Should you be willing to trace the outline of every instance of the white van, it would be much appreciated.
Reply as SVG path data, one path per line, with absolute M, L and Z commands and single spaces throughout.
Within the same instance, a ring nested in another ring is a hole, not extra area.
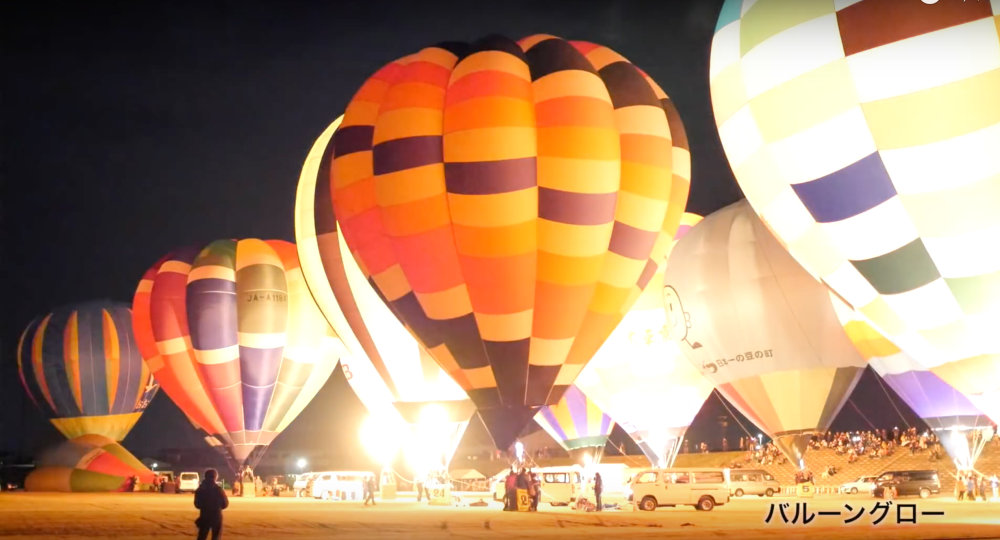
M 690 505 L 701 511 L 710 511 L 716 506 L 729 502 L 729 469 L 711 468 L 672 468 L 670 469 L 647 469 L 637 474 L 632 483 L 633 498 L 639 509 L 647 511 L 652 511 L 659 507 L 668 506 Z
M 559 467 L 548 467 L 533 469 L 531 471 L 539 476 L 541 491 L 541 497 L 540 502 L 546 502 L 554 506 L 567 505 L 574 501 L 586 491 L 586 486 L 582 485 L 583 481 L 582 466 L 561 466 Z M 503 500 L 506 491 L 505 481 L 510 470 L 506 470 L 495 476 L 494 491 L 494 500 Z
M 771 474 L 764 470 L 738 469 L 730 469 L 729 474 L 730 494 L 737 497 L 742 497 L 745 495 L 756 495 L 760 497 L 771 497 L 776 493 L 780 493 L 780 484 Z
M 347 471 L 317 472 L 313 480 L 312 494 L 314 498 L 326 500 L 363 500 L 365 478 L 375 475 L 370 472 Z
M 300 474 L 297 476 L 293 484 L 292 489 L 296 497 L 303 497 L 307 496 L 307 493 L 306 489 L 309 484 L 309 481 L 317 477 L 318 473 L 309 472 Z M 312 495 L 309 492 L 308 495 Z
M 179 476 L 178 492 L 193 492 L 197 490 L 200 484 L 200 475 L 196 472 L 182 472 Z

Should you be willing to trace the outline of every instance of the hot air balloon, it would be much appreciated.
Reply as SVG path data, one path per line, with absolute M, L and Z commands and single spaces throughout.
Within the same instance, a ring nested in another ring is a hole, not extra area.
M 98 301 L 62 307 L 32 322 L 23 333 L 19 342 L 17 356 L 20 379 L 31 400 L 48 415 L 52 424 L 69 439 L 88 434 L 102 435 L 117 441 L 122 441 L 135 424 L 157 391 L 158 386 L 143 363 L 132 332 L 132 313 L 127 305 L 108 301 Z
M 812 434 L 826 430 L 852 392 L 866 364 L 844 332 L 825 287 L 806 272 L 771 235 L 746 201 L 740 201 L 708 216 L 675 244 L 666 267 L 663 290 L 669 336 L 693 365 L 704 374 L 733 405 L 772 438 L 789 459 L 800 467 Z
M 541 407 L 556 403 L 648 284 L 678 224 L 687 199 L 689 169 L 686 164 L 673 165 L 673 153 L 687 155 L 686 138 L 676 133 L 681 121 L 666 96 L 652 80 L 617 53 L 597 45 L 538 35 L 516 41 L 493 35 L 470 44 L 446 43 L 429 47 L 385 66 L 371 77 L 354 96 L 335 135 L 330 178 L 333 208 L 345 239 L 362 272 L 405 326 L 470 396 L 498 448 L 506 448 Z
M 337 119 L 316 141 L 304 164 L 296 198 L 296 241 L 305 279 L 318 305 L 350 352 L 340 361 L 343 372 L 358 396 L 368 409 L 385 438 L 378 446 L 401 445 L 412 466 L 420 472 L 426 472 L 449 463 L 476 409 L 467 395 L 416 341 L 393 314 L 370 285 L 350 253 L 338 228 L 330 201 L 329 164 L 323 157 L 331 151 L 329 144 L 341 119 Z M 387 450 L 384 460 L 391 458 L 392 452 Z
M 973 467 L 986 442 L 993 435 L 990 421 L 966 397 L 919 364 L 868 324 L 866 320 L 831 292 L 831 298 L 836 312 L 849 338 L 872 368 L 937 435 L 942 444 L 960 469 L 969 469 Z M 990 431 L 987 437 L 976 436 L 986 431 Z
M 37 460 L 35 469 L 25 478 L 25 490 L 33 492 L 94 492 L 125 491 L 130 485 L 130 478 L 137 476 L 142 483 L 152 483 L 155 474 L 115 441 L 102 435 L 90 434 L 79 436 L 63 442 L 46 452 Z
M 666 467 L 672 465 L 687 429 L 713 389 L 712 383 L 686 360 L 669 337 L 662 293 L 664 265 L 661 265 L 643 294 L 580 375 L 575 384 L 604 411 L 611 415 L 636 442 L 653 465 Z M 675 242 L 703 218 L 685 212 L 675 238 Z
M 1000 11 L 998 2 L 887 2 L 880 0 L 845 2 L 797 2 L 791 12 L 779 3 L 728 0 L 722 10 L 712 45 L 710 75 L 714 114 L 729 163 L 752 206 L 804 267 L 921 365 L 969 397 L 986 414 L 1000 421 L 1000 285 L 1000 252 L 993 248 L 1000 238 L 1000 72 L 1000 42 L 996 21 Z
M 219 240 L 203 248 L 184 248 L 167 255 L 144 275 L 133 300 L 135 337 L 146 363 L 167 394 L 190 420 L 225 446 L 234 468 L 246 462 L 253 466 L 270 443 L 300 413 L 329 378 L 344 347 L 316 307 L 302 276 L 294 245 L 287 241 Z
M 578 461 L 589 457 L 593 463 L 599 463 L 615 422 L 592 401 L 577 386 L 570 386 L 563 395 L 558 404 L 544 407 L 535 415 L 535 421 L 565 450 L 569 453 L 571 458 Z

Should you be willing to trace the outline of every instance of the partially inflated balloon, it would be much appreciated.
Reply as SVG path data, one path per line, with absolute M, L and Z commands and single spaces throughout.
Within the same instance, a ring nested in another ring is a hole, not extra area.
M 558 404 L 544 407 L 535 415 L 535 420 L 562 448 L 570 453 L 571 457 L 586 454 L 599 461 L 615 422 L 592 401 L 577 386 L 571 386 L 563 395 Z
M 242 464 L 253 453 L 258 460 L 266 447 L 301 412 L 328 379 L 344 347 L 316 307 L 302 276 L 294 245 L 288 242 L 253 240 L 219 240 L 202 249 L 188 248 L 173 252 L 148 271 L 140 283 L 134 301 L 136 338 L 146 363 L 167 394 L 192 421 L 223 444 L 236 464 Z
M 668 466 L 673 463 L 686 431 L 713 389 L 712 383 L 685 359 L 674 343 L 670 341 L 662 292 L 664 267 L 662 264 L 642 295 L 577 379 L 575 385 L 622 426 L 636 442 L 654 466 Z M 674 241 L 684 236 L 702 217 L 685 212 Z
M 867 321 L 848 306 L 836 295 L 831 293 L 831 300 L 849 338 L 869 364 L 878 374 L 930 428 L 936 432 L 952 458 L 967 463 L 970 455 L 967 435 L 970 431 L 990 427 L 990 421 L 963 395 L 917 362 L 869 325 Z M 961 437 L 955 437 L 951 432 L 961 432 Z
M 132 313 L 126 304 L 107 302 L 92 302 L 63 307 L 32 322 L 21 336 L 17 356 L 20 379 L 31 400 L 48 414 L 52 424 L 69 439 L 87 434 L 102 435 L 118 441 L 123 440 L 135 424 L 159 388 L 143 363 L 132 332 Z
M 384 66 L 355 93 L 335 136 L 331 177 L 333 207 L 347 243 L 360 268 L 404 324 L 471 397 L 498 447 L 506 448 L 541 406 L 555 404 L 608 336 L 650 280 L 680 220 L 689 188 L 688 152 L 678 116 L 663 91 L 641 71 L 612 50 L 596 45 L 537 34 L 517 42 L 501 36 L 489 36 L 471 44 L 448 43 L 430 47 Z
M 42 454 L 35 464 L 35 469 L 25 478 L 25 490 L 32 492 L 98 492 L 125 491 L 131 484 L 130 479 L 135 475 L 143 483 L 152 483 L 155 473 L 151 471 L 123 447 L 108 437 L 92 434 L 79 436 L 63 442 Z
M 746 201 L 740 201 L 705 218 L 675 244 L 667 264 L 663 290 L 670 336 L 690 362 L 715 384 L 719 392 L 768 435 L 793 463 L 800 465 L 812 433 L 825 431 L 850 395 L 866 364 L 845 334 L 829 298 L 828 290 L 800 267 L 766 229 Z
M 338 230 L 331 203 L 329 162 L 322 157 L 332 149 L 329 144 L 342 119 L 338 119 L 317 139 L 303 167 L 296 199 L 296 241 L 305 279 L 318 305 L 351 353 L 340 361 L 344 374 L 361 400 L 383 428 L 391 431 L 390 435 L 408 447 L 403 450 L 409 456 L 425 456 L 426 460 L 417 457 L 417 468 L 424 469 L 450 461 L 474 412 L 474 406 L 466 394 L 407 331 L 366 280 Z
M 769 2 L 727 0 L 720 16 L 712 46 L 710 74 L 713 105 L 721 139 L 735 176 L 753 207 L 805 268 L 819 278 L 917 362 L 971 398 L 978 408 L 1000 421 L 1000 275 L 1000 133 L 1000 3 L 983 1 L 922 3 L 899 0 Z

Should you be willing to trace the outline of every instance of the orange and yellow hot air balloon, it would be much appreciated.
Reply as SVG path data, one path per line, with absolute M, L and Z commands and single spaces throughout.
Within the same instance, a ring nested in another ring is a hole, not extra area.
M 472 43 L 446 43 L 429 47 L 384 66 L 362 85 L 349 104 L 332 143 L 330 178 L 333 211 L 347 244 L 367 279 L 406 327 L 470 396 L 498 447 L 505 448 L 542 406 L 556 404 L 651 280 L 679 224 L 689 190 L 689 155 L 679 116 L 664 92 L 643 72 L 614 51 L 598 45 L 537 34 L 518 41 L 493 35 Z

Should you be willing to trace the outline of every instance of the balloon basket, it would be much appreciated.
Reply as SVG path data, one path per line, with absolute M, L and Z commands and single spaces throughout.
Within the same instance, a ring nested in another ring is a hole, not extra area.
M 254 498 L 257 496 L 256 491 L 256 487 L 255 482 L 248 481 L 241 482 L 240 496 L 244 498 Z

